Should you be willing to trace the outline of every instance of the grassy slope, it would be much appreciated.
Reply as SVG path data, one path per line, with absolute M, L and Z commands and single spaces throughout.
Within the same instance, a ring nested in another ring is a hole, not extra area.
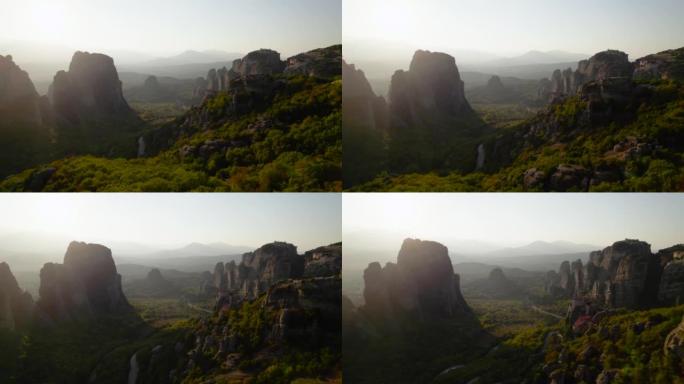
M 190 135 L 180 139 L 170 148 L 151 158 L 131 159 L 112 159 L 89 156 L 72 157 L 55 161 L 41 168 L 30 169 L 8 178 L 0 184 L 0 191 L 23 191 L 27 180 L 36 170 L 53 167 L 56 171 L 45 187 L 44 191 L 333 191 L 341 189 L 341 80 L 326 81 L 312 78 L 296 77 L 288 79 L 284 91 L 279 94 L 271 105 L 259 114 L 253 113 L 221 124 L 211 125 L 207 131 L 195 126 L 190 128 Z M 249 140 L 250 145 L 230 150 L 222 158 L 212 154 L 209 158 L 194 156 L 181 158 L 179 151 L 184 145 L 196 145 L 212 139 L 235 140 Z M 219 94 L 202 106 L 206 113 L 220 121 L 222 110 L 229 101 L 225 94 Z M 275 129 L 253 132 L 246 128 L 258 118 L 267 118 L 277 122 Z

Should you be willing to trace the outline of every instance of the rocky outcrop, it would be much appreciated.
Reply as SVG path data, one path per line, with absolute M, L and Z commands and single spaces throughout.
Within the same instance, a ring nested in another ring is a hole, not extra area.
M 665 250 L 661 250 L 658 254 L 660 264 L 663 268 L 658 293 L 658 300 L 662 303 L 670 305 L 678 305 L 684 303 L 684 245 L 678 245 Z
M 283 74 L 291 76 L 296 75 L 301 75 L 325 78 L 330 78 L 341 75 L 342 49 L 341 44 L 329 47 L 317 49 L 290 57 L 285 61 L 281 61 L 279 52 L 268 49 L 261 49 L 249 53 L 241 59 L 234 60 L 231 68 L 221 67 L 223 68 L 209 70 L 206 79 L 200 78 L 196 80 L 196 87 L 192 97 L 202 97 L 220 92 L 227 92 L 234 89 L 243 87 L 247 84 L 265 76 Z
M 217 308 L 232 308 L 246 300 L 252 300 L 267 292 L 274 284 L 292 279 L 303 279 L 336 276 L 341 273 L 342 251 L 341 243 L 334 244 L 310 250 L 303 255 L 298 255 L 296 246 L 283 242 L 274 242 L 263 246 L 253 252 L 244 253 L 242 260 L 239 264 L 233 261 L 226 263 L 217 263 L 211 276 L 211 289 L 205 284 L 202 288 L 204 292 L 218 292 Z
M 666 356 L 670 356 L 679 361 L 684 363 L 684 317 L 677 327 L 670 332 L 666 338 L 663 348 Z
M 238 280 L 240 284 L 240 290 L 243 297 L 248 299 L 252 299 L 267 291 L 269 287 L 277 282 L 302 276 L 304 264 L 304 258 L 297 254 L 296 246 L 291 244 L 282 242 L 277 242 L 265 245 L 255 251 L 244 254 L 238 269 Z
M 459 275 L 455 274 L 446 247 L 436 242 L 413 239 L 405 239 L 398 255 L 396 263 L 387 263 L 384 268 L 377 263 L 371 263 L 364 272 L 364 296 L 366 303 L 363 310 L 373 317 L 390 319 L 393 315 L 405 314 L 414 315 L 420 318 L 441 317 L 455 317 L 471 312 L 461 293 Z
M 552 271 L 547 274 L 546 283 L 546 292 L 556 296 L 573 297 L 594 302 L 606 307 L 645 308 L 659 303 L 671 305 L 684 293 L 684 267 L 682 263 L 684 258 L 684 246 L 677 246 L 661 251 L 655 255 L 651 253 L 650 245 L 643 241 L 627 239 L 623 241 L 619 241 L 601 251 L 592 252 L 586 265 L 580 259 L 571 264 L 567 261 L 562 263 L 558 274 Z M 679 247 L 683 247 L 680 252 Z
M 136 119 L 137 116 L 123 97 L 122 84 L 112 58 L 103 54 L 83 52 L 78 51 L 74 54 L 68 71 L 60 71 L 55 75 L 54 80 L 49 90 L 49 97 L 55 113 L 60 118 L 72 123 L 116 117 L 117 119 L 128 118 Z
M 343 151 L 344 176 L 344 186 L 351 186 L 370 179 L 378 172 L 384 162 L 385 142 L 388 133 L 389 121 L 389 112 L 387 104 L 383 97 L 375 95 L 363 71 L 359 70 L 354 66 L 343 62 L 342 67 L 343 86 L 342 95 L 342 107 L 343 147 L 356 148 L 352 151 Z
M 15 64 L 11 56 L 0 56 L 0 178 L 46 160 L 49 156 L 52 137 L 52 123 L 51 114 L 47 98 L 39 96 L 28 74 Z
M 549 82 L 541 82 L 538 94 L 553 101 L 580 93 L 587 97 L 588 89 L 598 89 L 599 94 L 610 100 L 612 95 L 611 90 L 616 90 L 619 86 L 630 86 L 633 73 L 633 67 L 624 51 L 608 50 L 596 54 L 589 59 L 580 61 L 575 72 L 570 67 L 563 71 L 559 70 L 554 71 Z M 584 87 L 594 82 L 589 88 Z
M 341 242 L 327 246 L 321 247 L 308 251 L 304 255 L 304 268 L 303 277 L 330 276 L 340 275 L 342 268 L 342 247 Z
M 345 112 L 343 116 L 343 125 L 346 127 L 358 127 L 361 129 L 384 132 L 387 130 L 388 114 L 387 104 L 382 96 L 376 96 L 371 87 L 363 72 L 352 64 L 348 64 L 344 62 L 342 64 L 343 88 L 343 109 Z
M 332 78 L 341 75 L 342 51 L 342 45 L 336 45 L 325 48 L 321 48 L 287 58 L 284 73 L 288 75 L 301 75 L 325 78 Z
M 7 263 L 2 262 L 0 265 L 0 329 L 7 329 L 12 330 L 25 328 L 29 325 L 33 315 L 33 301 L 30 294 L 21 290 Z
M 241 76 L 272 74 L 282 73 L 287 65 L 284 62 L 280 60 L 280 54 L 274 50 L 266 49 L 262 49 L 248 53 L 243 59 L 238 59 L 233 62 L 232 71 Z
M 491 94 L 505 94 L 507 91 L 499 76 L 493 75 L 488 81 L 486 87 L 487 91 Z
M 270 287 L 266 295 L 265 308 L 277 311 L 277 321 L 272 327 L 270 336 L 272 340 L 281 341 L 290 341 L 305 338 L 321 339 L 327 335 L 335 335 L 340 333 L 341 305 L 341 286 L 342 282 L 339 276 L 306 279 L 288 280 L 276 284 Z M 313 312 L 316 316 L 310 316 Z
M 635 61 L 634 66 L 634 77 L 641 80 L 651 80 L 655 79 L 674 80 L 684 81 L 684 47 L 679 49 L 669 50 L 646 56 Z
M 13 122 L 21 121 L 36 124 L 43 124 L 43 119 L 40 98 L 28 74 L 13 62 L 12 55 L 4 56 L 0 55 L 0 115 L 4 121 L 12 117 Z
M 464 83 L 461 79 L 454 57 L 444 53 L 418 50 L 414 55 L 408 71 L 397 70 L 392 77 L 389 94 L 391 114 L 400 118 L 406 124 L 411 125 L 421 122 L 424 115 L 432 113 L 445 116 L 455 116 L 474 113 L 465 97 Z
M 131 307 L 123 293 L 121 286 L 121 276 L 117 273 L 110 249 L 98 244 L 88 244 L 80 242 L 71 242 L 65 255 L 63 264 L 49 263 L 45 264 L 40 273 L 40 297 L 37 304 L 42 313 L 54 321 L 60 321 L 91 318 L 99 315 L 123 313 L 130 311 Z
M 497 267 L 491 270 L 488 277 L 485 279 L 477 280 L 468 284 L 468 289 L 473 292 L 477 292 L 480 295 L 491 298 L 502 299 L 521 297 L 524 293 L 520 286 L 506 276 L 504 272 L 501 268 Z

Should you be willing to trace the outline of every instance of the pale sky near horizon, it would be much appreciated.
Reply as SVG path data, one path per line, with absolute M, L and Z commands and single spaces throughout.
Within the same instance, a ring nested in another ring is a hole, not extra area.
M 560 240 L 605 246 L 626 238 L 634 238 L 651 243 L 653 251 L 684 242 L 684 194 L 652 194 L 648 193 L 594 194 L 518 194 L 456 193 L 452 194 L 428 193 L 381 194 L 343 194 L 343 237 L 351 233 L 366 232 L 399 234 L 403 237 L 411 237 L 446 242 L 450 240 L 474 240 L 502 245 L 521 244 L 537 241 L 555 241 Z M 346 241 L 345 247 L 356 248 L 356 244 Z
M 257 247 L 276 240 L 295 244 L 300 252 L 341 241 L 341 198 L 339 194 L 317 193 L 296 193 L 164 194 L 147 193 L 141 194 L 84 194 L 69 193 L 65 194 L 6 194 L 0 198 L 0 235 L 6 236 L 16 232 L 27 232 L 63 235 L 79 241 L 107 243 L 106 241 L 130 242 L 171 248 L 195 242 L 203 243 L 222 242 L 234 245 Z
M 341 43 L 341 0 L 196 0 L 192 1 L 172 0 L 119 0 L 115 1 L 99 0 L 0 0 L 0 26 L 0 40 L 23 41 L 66 46 L 74 49 L 106 52 L 110 50 L 123 50 L 136 51 L 147 54 L 172 55 L 187 50 L 219 50 L 244 53 L 261 48 L 272 48 L 288 56 L 308 50 Z
M 607 49 L 618 49 L 629 53 L 632 59 L 660 51 L 684 46 L 684 0 L 515 0 L 431 0 L 425 1 L 403 0 L 388 1 L 382 0 L 343 0 L 343 39 L 345 44 L 363 40 L 371 41 L 399 42 L 417 49 L 466 49 L 507 55 L 518 54 L 533 50 L 549 51 L 558 50 L 575 53 L 592 54 Z

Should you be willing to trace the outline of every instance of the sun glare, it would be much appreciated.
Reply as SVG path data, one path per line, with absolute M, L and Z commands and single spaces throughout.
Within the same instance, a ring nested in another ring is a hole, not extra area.
M 33 32 L 35 40 L 54 43 L 60 43 L 64 41 L 68 34 L 69 19 L 71 15 L 68 14 L 64 5 L 58 2 L 44 2 L 40 4 L 32 4 L 28 12 L 23 16 L 27 18 L 26 25 L 30 27 Z

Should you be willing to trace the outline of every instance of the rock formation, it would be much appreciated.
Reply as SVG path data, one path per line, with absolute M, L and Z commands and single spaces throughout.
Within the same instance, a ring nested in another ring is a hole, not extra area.
M 88 244 L 80 242 L 71 242 L 65 254 L 63 264 L 46 263 L 40 272 L 40 297 L 37 304 L 43 314 L 55 321 L 59 321 L 90 318 L 98 315 L 124 313 L 132 310 L 121 288 L 121 276 L 117 273 L 110 249 L 98 244 Z
M 379 263 L 371 263 L 364 272 L 364 296 L 366 304 L 362 309 L 371 316 L 388 319 L 395 315 L 404 314 L 416 315 L 420 318 L 439 317 L 454 317 L 471 312 L 460 291 L 460 276 L 454 273 L 446 247 L 436 242 L 405 239 L 397 257 L 397 263 L 387 263 L 383 269 Z
M 375 95 L 364 73 L 353 65 L 342 63 L 343 86 L 342 95 L 342 107 L 343 147 L 354 148 L 354 151 L 343 151 L 343 177 L 345 186 L 351 186 L 370 179 L 377 173 L 384 162 L 385 142 L 388 133 L 389 121 L 389 111 L 385 98 Z
M 339 335 L 341 324 L 341 289 L 342 282 L 339 276 L 302 279 L 283 281 L 272 286 L 267 292 L 265 304 L 266 308 L 278 311 L 277 322 L 273 325 L 270 336 L 272 340 L 297 340 L 303 338 L 320 338 L 329 335 Z M 315 312 L 315 316 L 307 315 Z
M 341 242 L 327 246 L 323 246 L 307 252 L 304 255 L 304 268 L 303 277 L 328 276 L 333 276 L 341 274 L 342 268 L 342 247 Z
M 658 292 L 658 299 L 661 303 L 669 305 L 678 305 L 684 303 L 684 245 L 681 244 L 664 250 L 659 251 L 657 255 L 659 258 L 660 264 L 663 268 Z
M 638 79 L 649 80 L 654 79 L 675 80 L 684 81 L 684 47 L 679 49 L 669 50 L 646 56 L 635 61 L 634 66 L 634 77 Z
M 39 96 L 27 73 L 14 63 L 12 57 L 0 55 L 0 178 L 46 160 L 50 151 L 50 144 L 52 137 L 50 108 L 47 98 Z
M 189 337 L 175 346 L 174 350 L 183 352 L 184 375 L 210 356 L 216 364 L 229 369 L 237 367 L 243 360 L 255 361 L 276 355 L 280 356 L 303 346 L 309 351 L 324 348 L 336 350 L 341 349 L 342 283 L 339 269 L 334 268 L 340 265 L 341 247 L 340 243 L 314 249 L 299 256 L 294 245 L 283 242 L 274 242 L 263 246 L 253 252 L 245 253 L 239 265 L 233 262 L 216 265 L 213 282 L 224 289 L 218 296 L 216 308 L 217 316 L 202 319 Z M 239 313 L 243 316 L 253 316 L 262 320 L 248 325 L 233 321 L 233 315 Z M 254 330 L 254 334 L 246 335 L 243 330 L 246 326 Z M 304 271 L 313 276 L 303 276 Z
M 631 81 L 633 74 L 633 67 L 624 51 L 608 50 L 596 54 L 589 59 L 580 61 L 575 72 L 570 67 L 563 71 L 559 70 L 554 71 L 549 82 L 540 82 L 539 94 L 541 98 L 552 101 L 580 93 L 586 96 L 594 88 L 598 88 L 599 94 L 603 95 L 605 99 L 610 99 L 613 90 L 631 86 Z M 594 87 L 584 88 L 592 82 Z
M 286 60 L 286 67 L 283 72 L 288 75 L 301 75 L 318 77 L 323 78 L 332 78 L 341 75 L 342 51 L 342 45 L 335 45 L 325 48 L 321 48 L 317 49 L 291 57 Z
M 364 73 L 353 65 L 342 62 L 343 89 L 343 109 L 345 112 L 343 115 L 343 125 L 346 127 L 358 127 L 361 129 L 384 132 L 387 128 L 388 118 L 388 114 L 387 104 L 383 97 L 375 95 Z
M 43 124 L 43 116 L 40 98 L 28 74 L 13 62 L 12 55 L 4 56 L 0 55 L 0 116 L 2 116 L 2 120 L 10 120 L 14 123 L 21 121 L 36 124 Z
M 299 255 L 295 246 L 284 242 L 274 242 L 263 246 L 254 251 L 243 254 L 242 261 L 238 264 L 233 261 L 226 263 L 217 263 L 211 278 L 211 289 L 203 288 L 205 292 L 214 291 L 218 293 L 219 299 L 217 303 L 217 307 L 233 307 L 245 300 L 252 300 L 267 292 L 274 284 L 291 279 L 300 279 L 335 276 L 341 274 L 342 243 L 317 248 L 307 252 L 303 255 Z
M 427 113 L 448 116 L 456 116 L 473 113 L 471 108 L 465 97 L 464 85 L 453 57 L 444 53 L 418 50 L 414 55 L 408 71 L 397 70 L 392 77 L 389 95 L 391 112 L 405 123 L 410 125 L 420 123 Z
M 506 92 L 507 90 L 502 82 L 500 77 L 495 75 L 489 79 L 487 84 L 486 87 L 488 92 L 493 94 L 498 93 L 502 94 Z
M 269 75 L 283 74 L 288 75 L 301 75 L 325 78 L 330 78 L 341 75 L 342 49 L 341 44 L 329 47 L 317 49 L 290 57 L 285 61 L 281 61 L 279 52 L 268 49 L 262 49 L 251 52 L 242 58 L 234 60 L 231 68 L 221 67 L 223 68 L 209 70 L 206 80 L 201 78 L 196 81 L 197 87 L 192 96 L 201 97 L 219 92 L 225 92 L 242 87 L 246 84 Z
M 524 296 L 525 292 L 520 286 L 506 276 L 502 268 L 496 267 L 491 270 L 487 278 L 475 280 L 467 284 L 468 291 L 475 293 L 480 296 L 491 298 L 502 299 L 518 298 Z
M 649 244 L 638 240 L 627 240 L 619 241 L 601 251 L 591 252 L 588 262 L 584 266 L 580 259 L 571 264 L 566 261 L 562 263 L 558 274 L 552 271 L 548 272 L 545 285 L 547 293 L 557 296 L 574 297 L 595 302 L 606 307 L 644 308 L 654 305 L 658 302 L 665 304 L 673 304 L 684 294 L 684 246 L 677 246 L 652 254 Z
M 123 97 L 122 85 L 112 58 L 102 54 L 83 52 L 78 51 L 74 54 L 68 71 L 60 71 L 55 75 L 54 80 L 49 90 L 49 98 L 57 116 L 71 123 L 78 123 L 84 120 L 97 120 L 108 117 L 125 118 L 136 118 L 135 114 Z
M 21 290 L 8 264 L 2 262 L 0 265 L 0 329 L 8 329 L 12 330 L 24 328 L 29 325 L 33 315 L 33 301 L 30 294 Z
M 684 317 L 677 327 L 670 332 L 666 338 L 663 348 L 666 356 L 671 356 L 680 362 L 684 362 Z

